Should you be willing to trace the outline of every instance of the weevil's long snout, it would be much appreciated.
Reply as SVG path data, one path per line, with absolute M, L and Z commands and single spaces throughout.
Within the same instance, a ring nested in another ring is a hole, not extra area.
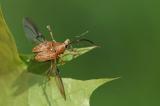
M 64 43 L 66 47 L 67 48 L 70 43 L 70 40 L 68 39 L 67 38 L 64 42 Z

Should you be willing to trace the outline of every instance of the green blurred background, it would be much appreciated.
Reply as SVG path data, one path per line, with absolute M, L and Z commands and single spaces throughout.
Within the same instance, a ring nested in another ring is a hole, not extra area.
M 7 23 L 15 38 L 19 52 L 24 53 L 30 53 L 32 47 L 31 43 L 27 41 L 24 34 L 22 26 L 22 17 L 28 16 L 32 18 L 44 34 L 47 34 L 46 25 L 49 24 L 53 27 L 55 36 L 58 41 L 63 41 L 67 38 L 72 38 L 77 35 L 87 30 L 91 31 L 86 37 L 96 42 L 101 48 L 95 50 L 71 62 L 60 68 L 62 70 L 61 73 L 64 77 L 71 77 L 76 79 L 80 79 L 84 80 L 89 79 L 107 77 L 114 77 L 121 76 L 121 78 L 117 80 L 103 86 L 98 89 L 94 93 L 91 97 L 91 106 L 160 106 L 160 81 L 160 55 L 160 1 L 156 0 L 0 0 L 1 6 Z

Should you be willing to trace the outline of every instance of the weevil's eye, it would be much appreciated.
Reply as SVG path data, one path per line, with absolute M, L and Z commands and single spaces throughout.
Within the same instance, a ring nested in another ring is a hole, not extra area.
M 65 48 L 68 48 L 68 45 L 65 45 Z

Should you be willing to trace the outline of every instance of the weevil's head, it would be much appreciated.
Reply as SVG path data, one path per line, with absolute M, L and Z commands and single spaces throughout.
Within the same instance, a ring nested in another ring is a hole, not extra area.
M 66 39 L 64 42 L 66 48 L 68 48 L 68 47 L 70 44 L 70 39 Z

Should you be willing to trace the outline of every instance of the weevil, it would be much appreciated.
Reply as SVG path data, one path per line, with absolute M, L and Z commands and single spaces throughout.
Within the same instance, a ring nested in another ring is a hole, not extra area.
M 71 41 L 68 39 L 67 39 L 63 42 L 56 42 L 53 36 L 53 34 L 49 25 L 47 25 L 47 28 L 50 34 L 52 41 L 50 41 L 46 40 L 44 36 L 39 31 L 35 25 L 30 18 L 26 17 L 23 20 L 23 27 L 26 35 L 28 39 L 29 39 L 33 42 L 37 44 L 32 50 L 32 51 L 35 55 L 34 59 L 39 62 L 43 62 L 50 61 L 51 63 L 51 65 L 47 73 L 48 79 L 50 79 L 50 77 L 53 73 L 55 77 L 55 78 L 58 88 L 59 89 L 61 94 L 66 101 L 66 96 L 64 87 L 62 79 L 60 75 L 59 70 L 57 66 L 57 60 L 58 60 L 60 55 L 64 53 L 66 49 L 68 49 L 72 44 L 82 42 L 80 41 L 85 41 L 90 43 L 93 44 L 95 43 L 87 39 L 78 39 Z

